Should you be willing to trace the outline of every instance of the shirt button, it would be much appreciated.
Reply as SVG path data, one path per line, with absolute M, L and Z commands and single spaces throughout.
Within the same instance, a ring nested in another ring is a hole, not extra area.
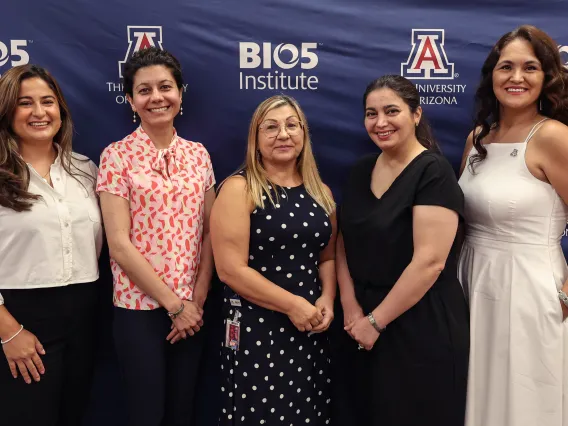
M 69 227 L 69 223 L 67 222 L 65 222 L 64 225 L 65 227 Z
M 60 181 L 60 178 L 56 178 L 56 181 Z
M 59 203 L 62 203 L 63 201 L 62 197 L 61 199 L 60 197 L 58 200 Z
M 65 252 L 67 254 L 71 253 L 70 252 L 70 249 L 66 249 Z

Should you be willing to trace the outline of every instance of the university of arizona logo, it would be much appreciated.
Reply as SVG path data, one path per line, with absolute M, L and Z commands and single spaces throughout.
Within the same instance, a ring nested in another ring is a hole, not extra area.
M 454 63 L 448 62 L 444 46 L 444 29 L 412 29 L 412 49 L 407 61 L 401 64 L 401 75 L 410 79 L 454 79 Z
M 123 68 L 125 63 L 133 54 L 141 49 L 144 49 L 150 47 L 157 47 L 162 49 L 162 26 L 127 26 L 128 36 L 128 40 L 129 46 L 125 57 L 123 61 L 119 61 L 119 77 L 123 78 Z

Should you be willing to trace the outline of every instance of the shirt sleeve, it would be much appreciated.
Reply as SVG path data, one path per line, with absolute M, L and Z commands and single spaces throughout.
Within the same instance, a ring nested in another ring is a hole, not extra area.
M 451 210 L 456 211 L 459 215 L 463 217 L 464 203 L 464 197 L 456 178 L 452 168 L 445 158 L 434 157 L 432 161 L 427 164 L 420 179 L 415 196 L 413 205 L 427 205 L 444 207 Z
M 214 186 L 216 182 L 213 168 L 210 156 L 207 150 L 203 146 L 203 158 L 205 165 L 206 170 L 205 187 L 207 192 L 210 189 Z
M 89 160 L 89 167 L 91 175 L 96 179 L 98 175 L 99 169 L 93 161 Z
M 98 172 L 97 185 L 96 189 L 97 193 L 106 192 L 116 195 L 129 200 L 130 196 L 130 190 L 127 175 L 127 170 L 119 153 L 111 145 L 102 152 L 100 163 L 100 167 Z

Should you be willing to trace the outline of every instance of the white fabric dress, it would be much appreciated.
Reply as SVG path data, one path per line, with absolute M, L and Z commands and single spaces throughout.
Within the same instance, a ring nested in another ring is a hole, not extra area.
M 471 318 L 471 341 L 466 419 L 466 426 L 568 426 L 568 320 L 564 323 L 557 293 L 568 277 L 568 270 L 560 243 L 568 219 L 568 208 L 551 185 L 536 179 L 527 168 L 525 161 L 525 150 L 528 142 L 542 122 L 535 125 L 523 143 L 493 143 L 486 145 L 488 153 L 486 160 L 476 164 L 474 175 L 467 166 L 459 181 L 465 196 L 465 210 L 467 233 L 460 260 L 459 275 L 470 304 Z M 476 152 L 474 147 L 470 155 Z

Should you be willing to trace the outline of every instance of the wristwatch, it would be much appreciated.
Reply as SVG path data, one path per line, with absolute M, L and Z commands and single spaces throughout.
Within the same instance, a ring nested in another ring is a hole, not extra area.
M 386 326 L 384 327 L 380 327 L 377 323 L 374 317 L 372 312 L 370 312 L 367 316 L 368 319 L 371 324 L 375 329 L 377 332 L 382 333 L 386 330 Z M 568 300 L 568 295 L 567 298 Z

